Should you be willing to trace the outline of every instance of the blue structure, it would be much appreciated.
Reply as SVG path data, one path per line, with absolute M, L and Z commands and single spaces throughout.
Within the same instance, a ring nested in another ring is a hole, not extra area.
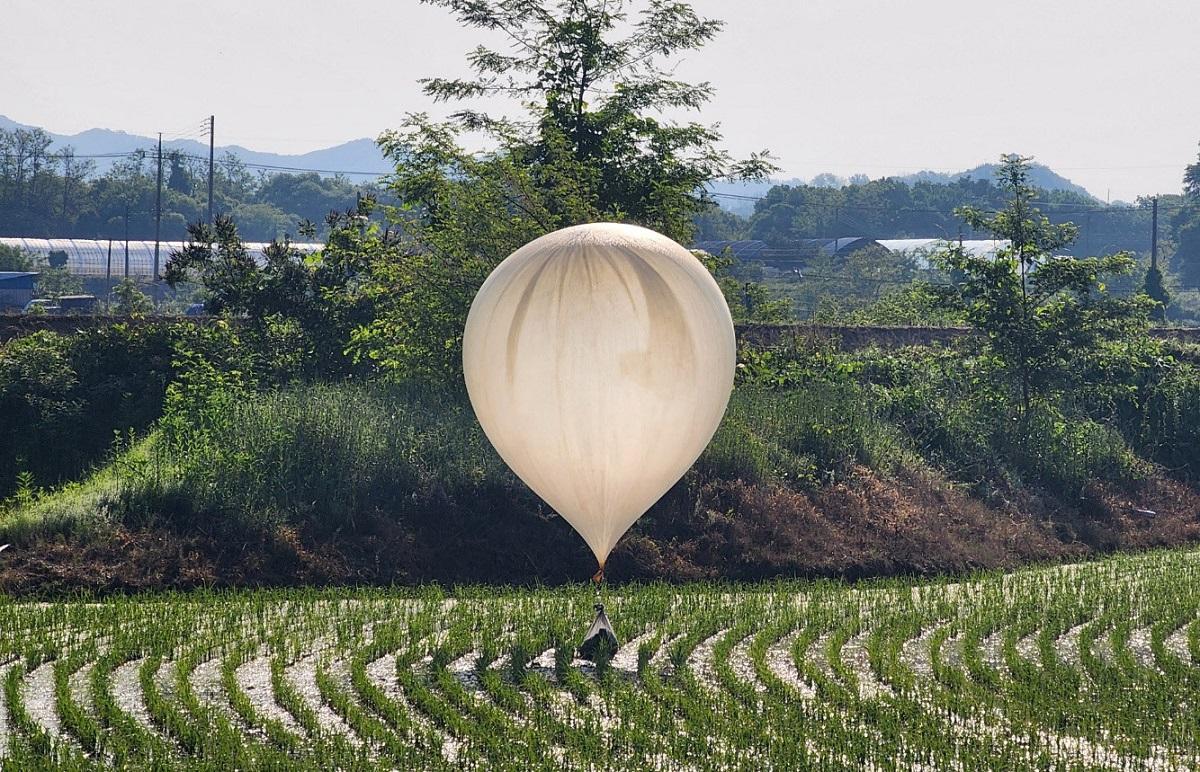
M 0 272 L 0 313 L 20 312 L 24 307 L 34 296 L 36 278 L 39 274 L 35 272 Z

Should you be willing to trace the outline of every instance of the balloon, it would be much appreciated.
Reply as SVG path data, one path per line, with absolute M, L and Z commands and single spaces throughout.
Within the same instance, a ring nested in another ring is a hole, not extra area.
M 471 403 L 487 436 L 508 466 L 580 533 L 603 567 L 614 545 L 633 523 L 683 475 L 707 445 L 724 414 L 734 379 L 736 344 L 730 312 L 714 279 L 696 257 L 671 239 L 639 226 L 606 223 L 569 227 L 538 238 L 510 255 L 490 274 L 475 297 L 466 322 L 463 345 L 464 376 Z

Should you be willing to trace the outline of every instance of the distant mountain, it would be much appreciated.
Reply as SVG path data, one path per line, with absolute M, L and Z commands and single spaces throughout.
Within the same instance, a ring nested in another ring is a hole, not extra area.
M 851 180 L 824 172 L 809 181 L 797 178 L 742 183 L 714 182 L 709 187 L 722 208 L 746 217 L 754 212 L 754 199 L 762 197 L 773 187 L 780 185 L 798 185 L 807 184 L 819 187 L 842 187 Z M 998 164 L 985 163 L 971 169 L 955 173 L 924 171 L 896 177 L 909 185 L 919 182 L 947 184 L 964 177 L 974 180 L 994 181 Z M 1029 180 L 1037 187 L 1052 191 L 1064 190 L 1095 198 L 1084 188 L 1041 164 L 1032 164 L 1029 169 Z M 865 175 L 854 175 L 854 180 L 866 180 Z
M 994 181 L 999 165 L 994 163 L 985 163 L 966 171 L 955 173 L 945 173 L 926 171 L 900 177 L 905 182 L 911 184 L 923 181 L 942 184 L 949 183 L 964 177 L 974 180 L 983 180 Z M 1034 163 L 1029 168 L 1029 180 L 1034 186 L 1050 191 L 1067 191 L 1095 198 L 1086 189 L 1055 172 L 1047 166 Z
M 363 138 L 303 154 L 291 155 L 251 150 L 237 145 L 218 145 L 215 150 L 218 158 L 228 150 L 250 166 L 275 166 L 326 172 L 339 171 L 355 172 L 354 179 L 362 179 L 367 174 L 385 174 L 393 171 L 372 139 Z M 157 139 L 108 129 L 91 129 L 71 136 L 48 132 L 54 141 L 53 149 L 71 146 L 80 156 L 128 152 L 155 147 Z M 763 196 L 775 185 L 798 185 L 806 182 L 799 178 L 752 183 L 713 182 L 710 187 L 723 208 L 744 216 L 753 213 L 754 199 Z M 947 183 L 962 178 L 994 180 L 997 164 L 986 163 L 962 172 L 950 173 L 923 171 L 898 178 L 910 184 L 921 181 Z M 1043 165 L 1035 164 L 1030 167 L 1030 181 L 1045 190 L 1066 190 L 1090 196 L 1085 189 Z M 207 157 L 208 145 L 194 140 L 164 141 L 164 148 L 177 149 L 189 154 Z M 846 183 L 846 179 L 830 174 L 820 174 L 809 183 L 822 186 L 839 186 Z M 0 115 L 0 129 L 33 128 Z M 95 158 L 97 172 L 103 173 L 113 164 L 112 158 Z
M 294 155 L 255 151 L 236 145 L 217 145 L 214 152 L 218 158 L 227 151 L 236 155 L 245 163 L 252 166 L 279 166 L 312 171 L 340 171 L 355 172 L 354 179 L 362 179 L 367 174 L 385 174 L 394 170 L 384 158 L 373 140 L 361 138 L 331 147 Z M 73 147 L 77 155 L 82 156 L 129 152 L 156 147 L 157 139 L 108 129 L 91 129 L 72 135 L 64 135 L 47 131 L 53 140 L 52 149 L 57 150 L 67 146 Z M 209 145 L 193 140 L 164 141 L 164 149 L 175 149 L 191 155 L 207 157 Z M 0 129 L 34 128 L 0 115 Z M 97 171 L 103 173 L 113 164 L 114 158 L 94 158 Z

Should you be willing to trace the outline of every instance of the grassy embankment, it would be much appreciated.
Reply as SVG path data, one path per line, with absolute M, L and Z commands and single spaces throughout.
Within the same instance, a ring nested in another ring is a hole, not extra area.
M 612 558 L 613 578 L 755 578 L 784 575 L 860 576 L 941 573 L 1074 557 L 1094 552 L 1186 543 L 1199 538 L 1200 382 L 1183 351 L 1165 376 L 1100 409 L 1045 403 L 1017 422 L 981 380 L 968 350 L 920 349 L 846 353 L 819 347 L 805 352 L 747 352 L 726 419 L 695 467 L 635 527 Z M 0 513 L 0 539 L 15 543 L 1 569 L 10 588 L 423 581 L 562 581 L 587 576 L 590 560 L 580 540 L 509 472 L 490 448 L 460 392 L 377 382 L 296 385 L 253 392 L 194 377 L 169 395 L 166 415 L 145 435 L 124 442 L 108 461 L 76 483 L 18 495 Z

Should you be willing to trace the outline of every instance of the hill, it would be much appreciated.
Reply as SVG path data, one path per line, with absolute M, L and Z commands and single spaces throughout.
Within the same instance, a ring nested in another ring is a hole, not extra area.
M 709 188 L 723 209 L 747 217 L 754 212 L 754 199 L 765 196 L 773 187 L 781 185 L 796 186 L 806 184 L 805 180 L 795 177 L 787 179 L 774 179 L 757 182 L 735 182 L 717 181 L 710 184 Z M 970 169 L 954 173 L 927 171 L 896 177 L 909 185 L 921 182 L 940 184 L 950 183 L 965 177 L 972 180 L 994 180 L 998 164 L 984 163 Z M 1044 165 L 1034 163 L 1029 168 L 1031 182 L 1036 186 L 1048 191 L 1069 191 L 1095 199 L 1089 191 Z M 846 178 L 823 172 L 806 183 L 818 187 L 842 187 L 851 182 L 861 179 L 865 181 L 865 175 L 856 175 Z
M 284 154 L 253 150 L 237 145 L 216 145 L 215 152 L 218 157 L 227 152 L 233 153 L 249 166 L 284 167 L 289 170 L 318 171 L 351 171 L 365 176 L 386 174 L 392 170 L 372 139 L 360 138 L 333 146 L 301 154 Z M 158 138 L 138 135 L 110 129 L 94 128 L 75 134 L 68 135 L 47 131 L 53 140 L 52 149 L 57 150 L 70 146 L 81 156 L 131 152 L 154 147 Z M 208 144 L 187 138 L 185 140 L 164 141 L 164 148 L 178 150 L 188 154 L 208 157 Z M 0 115 L 0 129 L 7 130 L 36 128 Z M 95 158 L 97 172 L 103 173 L 116 160 L 111 158 Z
M 968 170 L 956 173 L 946 173 L 930 171 L 923 171 L 901 177 L 906 183 L 927 182 L 946 184 L 964 177 L 974 180 L 994 180 L 999 165 L 994 163 L 985 163 Z M 1094 197 L 1090 192 L 1044 165 L 1032 164 L 1029 168 L 1030 179 L 1033 185 L 1048 191 L 1067 191 Z
M 283 167 L 287 169 L 324 172 L 347 171 L 368 175 L 389 173 L 391 168 L 372 139 L 362 138 L 301 154 L 284 154 L 250 149 L 237 145 L 217 145 L 215 154 L 233 153 L 249 166 Z M 46 130 L 54 141 L 52 149 L 57 150 L 70 145 L 79 156 L 130 152 L 153 147 L 158 139 L 110 129 L 94 128 L 75 134 L 61 134 Z M 800 177 L 743 183 L 715 182 L 710 185 L 722 208 L 746 216 L 753 211 L 753 198 L 760 197 L 776 185 L 798 185 L 806 183 Z M 910 185 L 919 182 L 948 183 L 963 177 L 993 180 L 997 164 L 984 163 L 970 169 L 954 173 L 923 171 L 898 177 Z M 1086 189 L 1044 165 L 1034 164 L 1030 167 L 1031 180 L 1038 187 L 1048 190 L 1065 190 L 1091 196 Z M 195 155 L 207 156 L 208 145 L 195 140 L 164 141 L 164 147 Z M 810 184 L 836 186 L 847 183 L 845 179 L 829 174 L 820 174 Z M 37 128 L 0 115 L 0 129 Z M 110 158 L 95 158 L 97 171 L 103 173 L 114 161 Z

